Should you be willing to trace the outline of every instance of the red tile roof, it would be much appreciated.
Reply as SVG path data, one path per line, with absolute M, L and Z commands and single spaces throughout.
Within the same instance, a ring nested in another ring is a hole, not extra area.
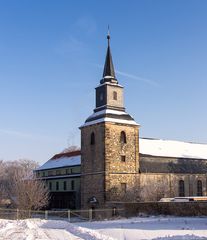
M 60 153 L 55 155 L 50 159 L 53 160 L 64 157 L 69 157 L 81 155 L 81 151 L 79 150 L 77 150 L 75 151 L 63 153 Z

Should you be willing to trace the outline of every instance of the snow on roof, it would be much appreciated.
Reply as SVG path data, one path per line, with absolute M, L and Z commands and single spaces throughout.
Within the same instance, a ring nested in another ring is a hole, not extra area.
M 102 83 L 101 83 L 97 86 L 99 87 L 95 87 L 97 88 L 104 85 L 113 85 L 118 86 L 122 88 L 124 87 L 116 82 L 104 82 Z M 111 76 L 108 78 L 113 78 Z M 106 78 L 105 76 L 103 79 Z
M 55 158 L 55 159 L 53 158 L 49 160 L 44 164 L 37 169 L 35 170 L 42 170 L 58 168 L 65 167 L 80 165 L 81 163 L 81 155 L 79 154 L 80 155 L 73 156 L 67 157 L 69 156 L 63 156 L 59 158 Z
M 128 114 L 124 111 L 115 110 L 111 109 L 103 109 L 105 110 L 98 111 L 93 113 L 89 118 L 91 118 L 104 114 L 109 114 L 122 115 L 126 115 Z
M 140 138 L 139 141 L 139 150 L 141 154 L 143 154 L 155 156 L 172 157 L 185 158 L 206 159 L 207 159 L 207 144 L 202 144 L 185 142 L 169 140 L 154 139 L 150 139 Z
M 202 144 L 185 142 L 169 140 L 154 139 L 140 138 L 139 141 L 139 148 L 140 154 L 151 155 L 151 156 L 170 157 L 184 158 L 201 159 L 207 159 L 207 144 Z M 44 164 L 35 170 L 42 170 L 74 166 L 81 165 L 81 151 L 76 151 L 74 152 L 57 154 L 54 156 Z
M 133 120 L 118 119 L 114 118 L 104 117 L 93 121 L 87 122 L 80 127 L 80 128 L 83 127 L 88 126 L 90 125 L 99 123 L 104 122 L 110 122 L 119 123 L 133 125 L 139 125 Z

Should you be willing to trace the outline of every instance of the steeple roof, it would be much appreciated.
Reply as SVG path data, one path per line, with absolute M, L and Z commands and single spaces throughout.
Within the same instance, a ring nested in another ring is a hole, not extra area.
M 103 80 L 102 78 L 101 83 L 108 82 L 118 83 L 116 79 L 113 63 L 110 47 L 110 37 L 109 30 L 107 36 L 108 44 L 106 56 L 104 68 L 103 75 Z

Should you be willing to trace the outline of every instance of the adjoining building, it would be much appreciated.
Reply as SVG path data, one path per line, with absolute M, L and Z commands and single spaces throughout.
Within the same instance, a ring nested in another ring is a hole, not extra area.
M 35 170 L 38 178 L 40 178 L 45 181 L 46 185 L 49 190 L 51 199 L 50 200 L 50 208 L 62 208 L 69 209 L 67 208 L 74 209 L 80 207 L 80 182 L 81 166 L 80 151 L 74 151 L 72 152 L 56 154 L 49 160 L 44 164 Z
M 158 200 L 163 197 L 188 196 L 201 196 L 207 194 L 207 144 L 202 144 L 154 139 L 149 139 L 139 138 L 139 124 L 126 112 L 123 97 L 123 92 L 124 88 L 119 84 L 115 74 L 110 47 L 110 37 L 108 34 L 108 44 L 106 57 L 103 74 L 100 84 L 96 87 L 95 108 L 93 114 L 87 118 L 84 124 L 80 127 L 81 133 L 81 152 L 58 154 L 56 155 L 37 170 L 37 174 L 42 178 L 46 180 L 47 185 L 53 196 L 51 203 L 52 207 L 62 207 L 66 208 L 77 207 L 85 208 L 92 207 L 104 207 L 111 202 L 129 201 L 132 202 L 137 201 Z

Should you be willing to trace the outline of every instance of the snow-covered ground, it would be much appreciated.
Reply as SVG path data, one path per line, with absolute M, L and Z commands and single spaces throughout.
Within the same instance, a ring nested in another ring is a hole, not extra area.
M 112 221 L 86 222 L 71 224 L 65 221 L 31 219 L 15 221 L 13 220 L 4 220 L 0 219 L 0 240 L 46 240 L 50 239 L 55 240 L 76 240 L 80 239 L 89 240 L 113 240 L 117 239 L 122 240 L 146 240 L 150 239 L 157 240 L 200 240 L 207 239 L 207 218 L 179 217 L 144 217 L 140 218 L 122 219 Z

